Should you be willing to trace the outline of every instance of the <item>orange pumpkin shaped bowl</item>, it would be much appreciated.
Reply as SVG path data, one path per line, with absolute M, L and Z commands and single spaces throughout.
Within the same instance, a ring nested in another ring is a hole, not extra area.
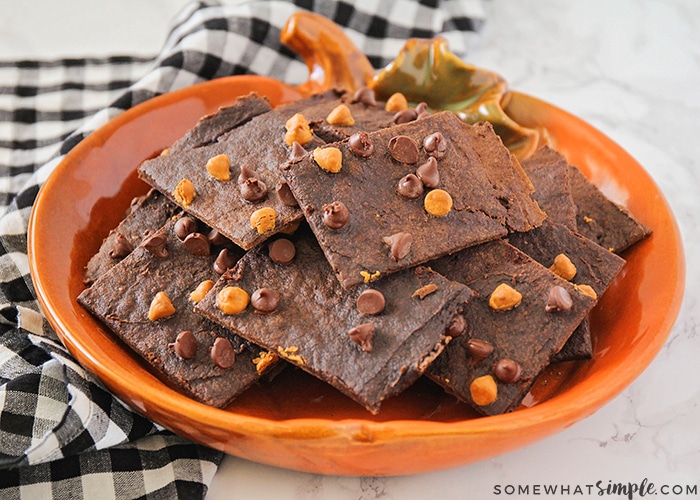
M 138 356 L 122 345 L 108 329 L 77 304 L 76 297 L 83 288 L 83 267 L 112 227 L 118 223 L 133 197 L 145 193 L 148 187 L 136 177 L 136 167 L 183 135 L 201 117 L 252 91 L 268 97 L 274 105 L 300 98 L 304 93 L 340 83 L 352 88 L 367 80 L 365 63 L 346 63 L 333 57 L 316 57 L 312 49 L 305 57 L 318 78 L 326 64 L 351 66 L 349 71 L 327 72 L 315 81 L 296 88 L 263 76 L 234 76 L 206 82 L 156 97 L 121 114 L 82 141 L 66 156 L 41 188 L 31 215 L 28 245 L 31 275 L 45 316 L 76 359 L 133 409 L 176 433 L 219 450 L 254 461 L 306 472 L 341 475 L 401 475 L 444 469 L 476 462 L 528 445 L 560 431 L 590 415 L 624 389 L 650 364 L 668 337 L 680 307 L 684 285 L 684 256 L 677 224 L 662 193 L 641 166 L 609 138 L 581 120 L 538 99 L 510 90 L 503 101 L 505 113 L 520 126 L 538 131 L 609 196 L 624 205 L 654 233 L 624 253 L 628 263 L 594 310 L 592 321 L 595 354 L 591 360 L 554 366 L 541 376 L 526 404 L 509 414 L 481 418 L 430 382 L 422 379 L 399 396 L 388 401 L 376 417 L 310 375 L 288 368 L 271 381 L 259 383 L 222 410 L 194 401 L 161 381 Z M 302 14 L 290 21 L 292 39 L 296 30 L 335 30 L 324 22 L 320 28 L 314 15 Z M 315 43 L 313 36 L 306 39 L 307 49 Z

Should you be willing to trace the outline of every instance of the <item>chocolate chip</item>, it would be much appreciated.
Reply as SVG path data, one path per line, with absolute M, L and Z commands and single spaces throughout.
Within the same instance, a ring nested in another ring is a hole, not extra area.
M 125 236 L 121 233 L 117 231 L 115 238 L 112 248 L 108 253 L 111 258 L 116 259 L 120 259 L 126 257 L 133 250 L 133 246 Z
M 411 173 L 399 180 L 397 187 L 397 192 L 402 196 L 409 199 L 415 199 L 419 197 L 423 194 L 424 188 L 423 183 L 416 175 Z
M 292 193 L 290 187 L 286 181 L 279 181 L 276 186 L 276 191 L 277 195 L 280 200 L 285 206 L 294 207 L 298 206 L 298 202 Z
M 280 238 L 271 242 L 268 246 L 269 257 L 276 263 L 285 265 L 290 263 L 294 259 L 296 251 L 294 243 L 285 238 Z
M 471 357 L 475 362 L 479 362 L 487 357 L 493 352 L 494 348 L 489 342 L 483 340 L 477 339 L 470 339 L 467 343 L 467 350 Z
M 153 255 L 159 258 L 166 258 L 168 255 L 167 246 L 166 248 L 167 239 L 166 235 L 161 232 L 157 232 L 150 235 L 142 242 L 142 246 Z
M 409 254 L 412 243 L 412 234 L 405 232 L 399 232 L 387 237 L 382 238 L 383 242 L 390 247 L 390 254 L 394 261 L 398 261 L 404 258 Z
M 372 155 L 374 151 L 374 147 L 368 133 L 363 131 L 361 131 L 352 135 L 348 140 L 348 146 L 351 152 L 357 156 L 364 158 L 366 158 Z
M 367 87 L 360 87 L 354 94 L 351 101 L 352 103 L 359 102 L 369 106 L 375 106 L 377 105 L 375 93 L 373 90 Z
M 445 154 L 447 147 L 447 142 L 443 135 L 439 132 L 434 132 L 424 138 L 423 145 L 424 150 L 430 155 L 438 159 L 442 158 Z
M 216 246 L 222 247 L 226 247 L 231 245 L 231 241 L 222 234 L 216 230 L 212 229 L 209 233 L 207 237 L 211 245 Z
M 568 291 L 564 288 L 558 285 L 556 285 L 550 289 L 545 310 L 549 312 L 568 311 L 573 305 L 573 301 Z
M 511 359 L 505 358 L 500 360 L 493 366 L 493 373 L 499 380 L 505 383 L 514 383 L 520 379 L 522 371 L 521 366 L 515 361 Z
M 417 162 L 419 154 L 419 150 L 416 141 L 409 137 L 404 135 L 399 135 L 391 138 L 388 144 L 388 149 L 392 157 L 398 162 L 406 164 L 412 164 Z
M 183 359 L 191 359 L 195 357 L 198 346 L 196 338 L 191 331 L 184 331 L 179 333 L 174 343 L 169 344 L 169 347 L 173 349 L 176 355 Z
M 255 172 L 254 172 L 248 167 L 244 165 L 241 167 L 239 176 L 237 180 L 237 184 L 242 184 L 247 180 L 251 178 L 255 178 L 256 176 Z
M 361 347 L 364 352 L 371 352 L 373 349 L 373 338 L 375 331 L 375 327 L 373 323 L 365 323 L 351 329 L 348 333 L 352 341 L 353 341 Z
M 233 366 L 235 361 L 235 352 L 232 345 L 229 340 L 222 337 L 218 337 L 213 344 L 211 351 L 211 358 L 215 365 L 223 369 L 227 369 Z
M 190 254 L 201 257 L 210 255 L 211 251 L 211 245 L 207 237 L 201 233 L 193 232 L 186 236 L 183 242 L 183 245 Z
M 439 186 L 440 181 L 440 177 L 437 164 L 437 160 L 431 156 L 428 160 L 417 169 L 416 174 L 425 186 L 429 188 L 434 188 Z
M 428 109 L 427 103 L 423 102 L 421 102 L 415 108 L 417 116 L 417 119 L 422 119 L 429 116 L 431 114 Z
M 217 274 L 222 275 L 228 269 L 234 266 L 237 260 L 235 255 L 226 248 L 223 248 L 220 252 L 213 264 L 213 269 Z
M 322 205 L 323 215 L 323 221 L 326 226 L 332 229 L 339 229 L 345 226 L 349 219 L 349 212 L 345 204 L 339 201 L 334 201 L 333 203 Z
M 375 315 L 380 313 L 384 310 L 386 302 L 384 296 L 380 291 L 373 289 L 367 289 L 360 294 L 356 300 L 356 306 L 360 313 L 367 315 Z
M 418 115 L 415 109 L 411 108 L 408 108 L 397 112 L 393 117 L 393 124 L 401 124 L 410 122 L 416 120 Z
M 197 231 L 197 223 L 193 218 L 184 216 L 175 222 L 174 228 L 174 232 L 178 239 L 183 240 L 190 234 Z
M 288 158 L 289 163 L 295 164 L 301 161 L 308 153 L 300 143 L 295 140 L 292 144 L 290 152 Z
M 260 314 L 269 314 L 275 311 L 279 307 L 280 299 L 278 292 L 269 288 L 264 287 L 255 291 L 250 298 L 250 302 L 256 312 Z
M 250 177 L 238 185 L 240 186 L 241 197 L 248 202 L 257 202 L 267 198 L 267 185 L 262 181 L 254 177 Z
M 467 325 L 466 320 L 462 314 L 456 314 L 447 328 L 445 334 L 450 337 L 458 337 L 462 335 L 466 330 Z

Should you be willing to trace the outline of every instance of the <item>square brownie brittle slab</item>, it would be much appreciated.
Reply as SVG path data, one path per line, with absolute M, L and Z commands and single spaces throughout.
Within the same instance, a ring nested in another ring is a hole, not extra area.
M 166 154 L 144 162 L 139 168 L 139 176 L 185 210 L 215 229 L 242 248 L 249 249 L 274 234 L 300 221 L 304 217 L 294 201 L 290 202 L 278 192 L 277 186 L 283 181 L 280 165 L 286 162 L 289 154 L 289 148 L 284 142 L 286 118 L 273 110 L 257 116 L 224 134 L 215 142 L 206 146 L 178 151 L 174 154 Z M 224 154 L 230 163 L 225 170 L 229 179 L 222 180 L 210 174 L 207 165 L 209 160 Z M 260 199 L 248 201 L 244 186 L 251 187 L 245 182 L 238 182 L 244 167 L 248 169 L 245 177 L 251 176 L 256 179 L 255 187 L 260 189 Z M 263 208 L 274 213 L 270 227 L 255 227 L 251 220 L 253 214 Z M 174 192 L 188 180 L 194 190 L 188 199 L 178 198 Z M 315 144 L 322 144 L 317 138 Z
M 473 295 L 469 287 L 450 281 L 424 267 L 408 270 L 368 285 L 363 285 L 346 292 L 340 285 L 307 227 L 293 238 L 293 259 L 287 264 L 276 263 L 278 248 L 262 245 L 244 255 L 235 268 L 224 274 L 216 285 L 196 307 L 197 311 L 255 343 L 263 346 L 331 385 L 373 413 L 377 413 L 383 400 L 399 393 L 417 380 L 448 340 L 445 332 Z M 220 306 L 221 297 L 231 289 L 245 290 L 252 300 L 242 312 L 226 314 Z M 282 238 L 274 240 L 270 245 L 282 243 L 290 245 L 290 239 Z M 260 314 L 260 308 L 265 309 L 269 314 Z
M 511 411 L 517 407 L 528 392 L 535 379 L 548 364 L 555 353 L 559 352 L 577 327 L 586 317 L 597 301 L 582 293 L 572 284 L 551 272 L 505 241 L 496 240 L 444 257 L 430 263 L 431 268 L 449 278 L 464 283 L 478 294 L 467 306 L 465 313 L 467 331 L 465 335 L 455 338 L 425 373 L 449 392 L 469 403 L 479 412 L 490 415 Z M 520 293 L 520 300 L 498 304 L 493 297 L 506 286 Z M 559 297 L 570 300 L 551 301 L 553 291 Z
M 258 364 L 265 356 L 263 350 L 194 312 L 190 295 L 201 282 L 219 278 L 212 268 L 214 254 L 194 255 L 174 233 L 176 223 L 174 218 L 155 233 L 152 239 L 137 248 L 80 294 L 78 302 L 99 318 L 130 347 L 156 369 L 162 378 L 198 401 L 222 408 L 261 377 L 258 371 L 274 364 Z M 152 302 L 160 302 L 162 314 L 170 314 L 159 318 Z M 274 360 L 277 356 L 266 357 Z
M 545 216 L 530 196 L 534 188 L 519 164 L 504 146 L 490 124 L 466 125 L 453 112 L 440 112 L 412 122 L 369 133 L 365 139 L 373 145 L 357 153 L 357 144 L 350 140 L 327 146 L 319 151 L 335 148 L 342 154 L 342 167 L 335 173 L 323 169 L 310 154 L 297 163 L 290 163 L 285 176 L 338 279 L 347 289 L 373 278 L 411 267 L 470 246 L 504 236 L 510 231 L 525 231 L 540 225 Z M 427 152 L 424 141 L 441 133 L 440 139 L 430 141 Z

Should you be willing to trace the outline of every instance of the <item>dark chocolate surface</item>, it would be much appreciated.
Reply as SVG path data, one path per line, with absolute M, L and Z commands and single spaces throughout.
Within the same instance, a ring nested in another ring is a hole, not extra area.
M 197 311 L 254 342 L 278 353 L 287 360 L 330 384 L 375 414 L 383 400 L 402 391 L 418 378 L 446 342 L 445 329 L 471 296 L 471 291 L 465 286 L 452 282 L 425 268 L 411 269 L 368 285 L 362 285 L 347 292 L 339 285 L 317 244 L 307 229 L 295 238 L 296 254 L 290 264 L 280 265 L 270 260 L 266 244 L 249 252 L 240 260 L 236 268 L 222 277 L 215 287 L 197 307 Z M 280 297 L 279 307 L 269 315 L 257 314 L 250 305 L 241 314 L 225 315 L 216 306 L 216 294 L 226 286 L 236 286 L 244 289 L 252 296 L 255 290 L 265 287 L 277 291 Z M 359 311 L 356 301 L 361 292 L 370 288 L 378 290 L 385 296 L 386 306 L 379 315 L 366 315 Z M 349 330 L 370 322 L 375 326 L 372 352 L 366 352 L 349 337 Z M 437 285 L 435 290 L 422 299 L 412 293 L 428 284 Z
M 346 142 L 333 144 L 343 153 L 343 165 L 340 172 L 333 174 L 322 170 L 310 156 L 288 168 L 285 174 L 290 185 L 339 280 L 347 288 L 362 283 L 366 275 L 385 275 L 476 244 L 506 235 L 510 231 L 525 231 L 540 224 L 545 216 L 531 197 L 532 185 L 517 161 L 510 154 L 489 124 L 467 125 L 451 112 L 442 112 L 405 124 L 369 133 L 375 152 L 368 158 L 360 158 L 351 152 Z M 424 198 L 431 189 L 426 188 L 424 194 L 412 200 L 397 193 L 398 182 L 408 174 L 416 174 L 417 168 L 429 158 L 422 146 L 424 138 L 435 132 L 441 132 L 446 139 L 446 150 L 437 163 L 440 179 L 438 187 L 450 194 L 453 200 L 453 208 L 446 216 L 438 217 L 428 214 L 424 206 Z M 393 159 L 387 143 L 398 134 L 409 137 L 419 145 L 417 160 L 414 164 L 401 163 Z M 323 206 L 336 201 L 344 203 L 349 211 L 349 222 L 340 229 L 329 229 L 323 222 Z M 384 239 L 401 232 L 411 233 L 413 241 L 407 256 L 396 261 Z

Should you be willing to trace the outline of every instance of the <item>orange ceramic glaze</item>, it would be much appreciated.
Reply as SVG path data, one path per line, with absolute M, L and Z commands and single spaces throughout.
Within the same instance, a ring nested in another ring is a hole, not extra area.
M 306 93 L 313 93 L 323 90 L 337 88 L 352 92 L 368 84 L 374 75 L 374 70 L 368 59 L 354 44 L 339 26 L 323 16 L 309 12 L 296 12 L 287 22 L 280 35 L 281 41 L 297 52 L 305 61 L 309 70 L 309 79 L 303 84 L 299 86 L 299 90 Z
M 596 353 L 591 361 L 553 366 L 542 376 L 523 406 L 510 414 L 480 418 L 428 380 L 421 380 L 399 396 L 386 402 L 376 417 L 314 377 L 288 369 L 271 382 L 263 383 L 239 397 L 227 409 L 216 409 L 194 401 L 160 381 L 143 362 L 75 301 L 83 287 L 82 276 L 84 265 L 127 208 L 132 197 L 144 193 L 147 187 L 136 178 L 135 169 L 140 162 L 160 152 L 193 125 L 197 119 L 253 89 L 270 98 L 274 104 L 299 97 L 298 91 L 268 78 L 236 76 L 204 83 L 150 100 L 120 115 L 75 147 L 41 189 L 31 216 L 29 234 L 30 269 L 43 311 L 63 342 L 83 366 L 98 376 L 110 390 L 142 414 L 183 436 L 228 453 L 267 464 L 313 473 L 351 475 L 392 475 L 424 472 L 472 463 L 522 447 L 558 432 L 591 414 L 625 388 L 650 363 L 666 340 L 680 307 L 684 283 L 684 260 L 679 231 L 663 195 L 640 165 L 607 137 L 577 118 L 532 97 L 513 92 L 506 111 L 522 125 L 542 130 L 553 144 L 613 198 L 621 202 L 654 231 L 653 235 L 624 254 L 629 262 L 594 311 L 592 325 Z

